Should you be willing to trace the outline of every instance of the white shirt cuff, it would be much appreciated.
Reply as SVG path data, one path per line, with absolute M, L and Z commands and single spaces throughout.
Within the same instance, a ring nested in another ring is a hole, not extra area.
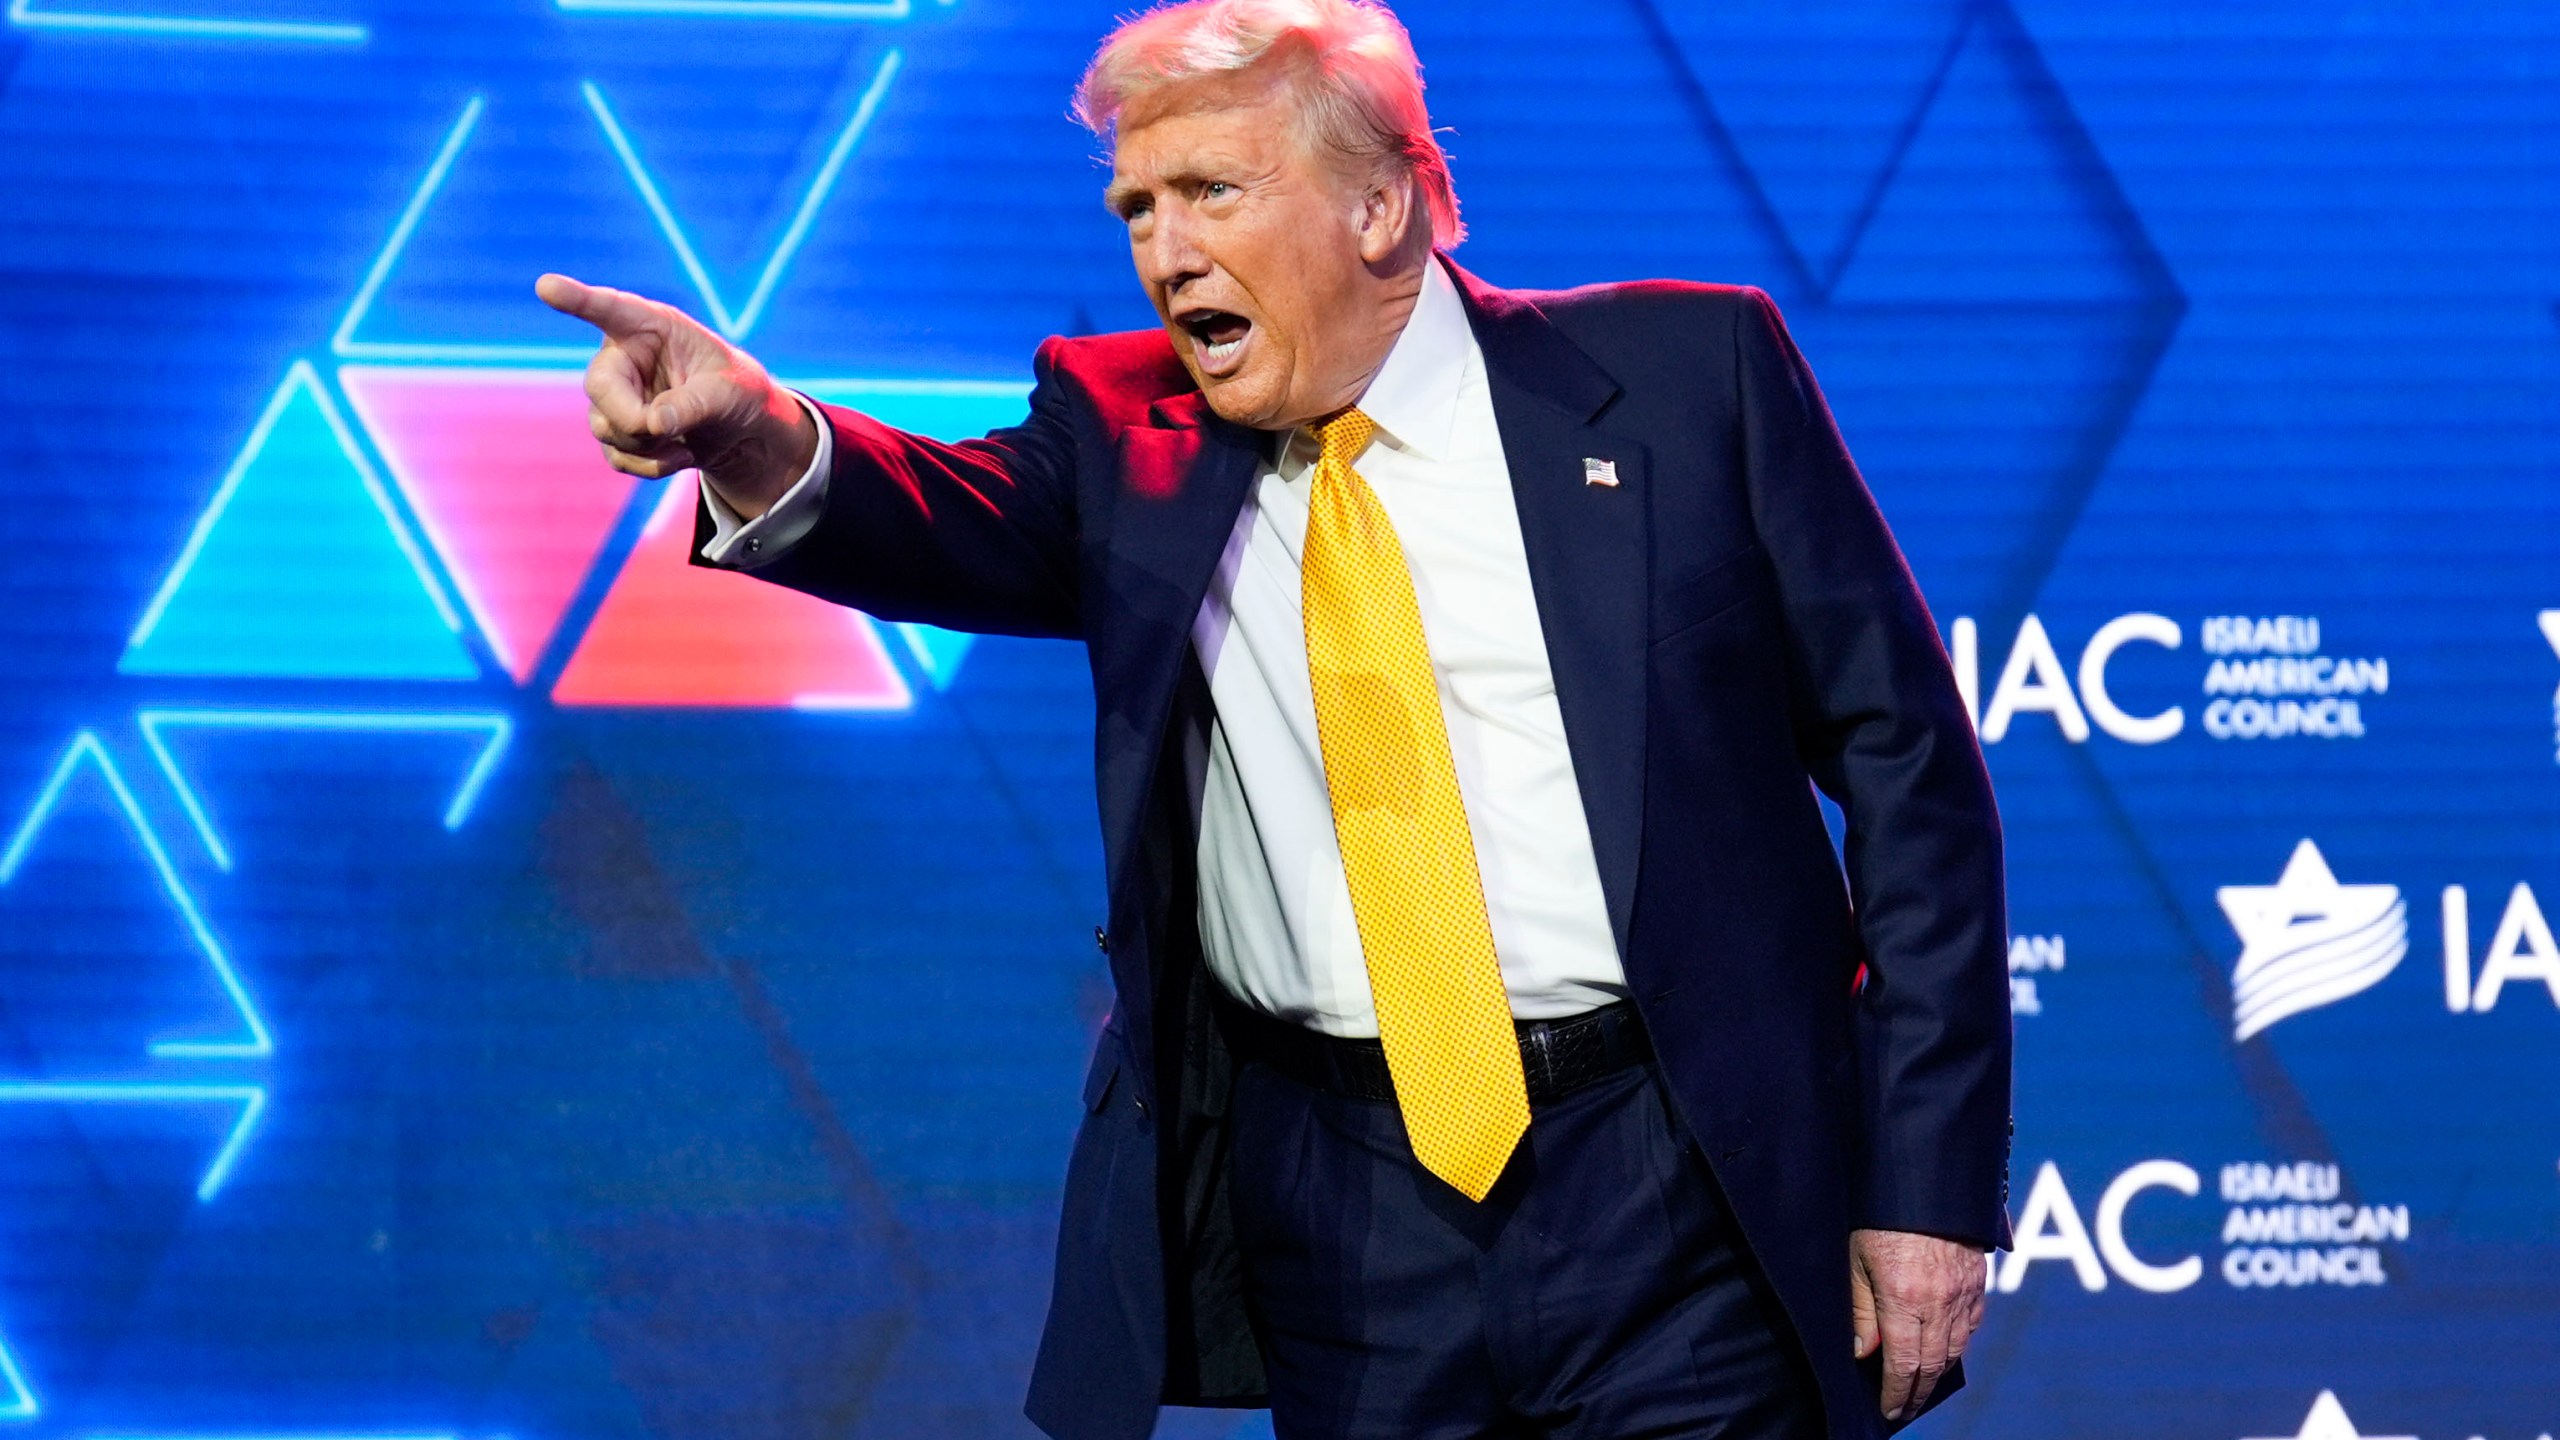
M 804 474 L 758 518 L 745 521 L 706 483 L 700 489 L 715 532 L 701 549 L 701 556 L 715 565 L 746 569 L 775 560 L 812 530 L 823 511 L 833 459 L 832 427 L 812 400 L 792 392 L 816 426 L 818 438 L 813 459 Z

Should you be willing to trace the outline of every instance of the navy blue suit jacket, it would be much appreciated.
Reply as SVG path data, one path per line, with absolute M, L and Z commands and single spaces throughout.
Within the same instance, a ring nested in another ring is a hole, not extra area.
M 1575 771 L 1624 968 L 1676 1103 L 1794 1327 L 1837 1437 L 1876 1432 L 1874 1389 L 1851 1362 L 1847 1233 L 1866 1225 L 2005 1244 L 2010 1041 L 2000 832 L 1986 773 L 1932 620 L 1773 303 L 1753 289 L 1652 281 L 1539 294 L 1489 288 L 1452 266 L 1484 357 Z M 1029 1415 L 1061 1440 L 1144 1440 L 1159 1404 L 1255 1404 L 1262 1361 L 1244 1317 L 1224 1178 L 1227 1055 L 1210 1015 L 1197 929 L 1191 788 L 1211 705 L 1188 636 L 1267 437 L 1217 419 L 1159 331 L 1047 341 L 1026 421 L 981 440 L 945 445 L 834 410 L 835 465 L 824 513 L 808 537 L 754 574 L 892 619 L 1085 642 L 1095 685 L 1097 785 L 1109 884 L 1108 954 L 1118 998 L 1082 1091 L 1087 1114 L 1069 1163 L 1050 1321 L 1030 1388 Z M 1844 809 L 1846 853 L 1834 854 L 1814 788 Z M 1585 457 L 1614 461 L 1617 487 L 1585 484 Z

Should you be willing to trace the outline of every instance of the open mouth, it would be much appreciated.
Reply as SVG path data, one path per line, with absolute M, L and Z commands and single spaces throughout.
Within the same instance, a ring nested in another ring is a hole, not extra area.
M 1231 373 L 1238 365 L 1252 328 L 1252 322 L 1234 313 L 1218 310 L 1198 310 L 1179 316 L 1177 323 L 1190 336 L 1202 373 L 1215 377 Z

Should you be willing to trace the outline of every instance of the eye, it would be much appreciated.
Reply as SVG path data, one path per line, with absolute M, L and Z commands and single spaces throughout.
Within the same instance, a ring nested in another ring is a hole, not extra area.
M 1204 183 L 1202 190 L 1203 198 L 1212 199 L 1224 198 L 1234 192 L 1234 187 L 1227 182 L 1212 180 Z

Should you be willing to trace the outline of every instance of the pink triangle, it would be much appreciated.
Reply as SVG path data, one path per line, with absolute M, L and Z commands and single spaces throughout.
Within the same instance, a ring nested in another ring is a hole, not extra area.
M 868 616 L 739 574 L 689 564 L 698 480 L 688 471 L 668 482 L 639 542 L 553 690 L 554 701 L 567 705 L 795 707 L 817 709 L 899 710 L 912 703 L 908 691 Z
M 565 371 L 347 366 L 338 371 L 341 388 L 376 443 L 496 656 L 520 683 L 529 677 L 638 482 L 606 466 L 585 423 L 587 404 L 579 374 Z

